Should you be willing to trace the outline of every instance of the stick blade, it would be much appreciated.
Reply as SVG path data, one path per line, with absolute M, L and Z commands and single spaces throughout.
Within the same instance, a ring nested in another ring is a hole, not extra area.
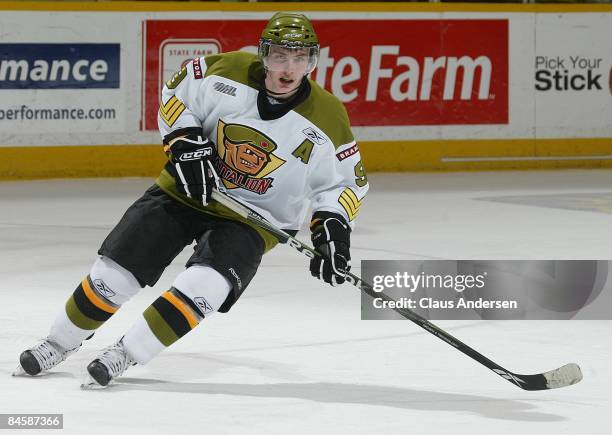
M 542 374 L 546 380 L 546 385 L 547 389 L 561 388 L 575 384 L 581 381 L 583 377 L 580 367 L 574 363 L 570 363 L 561 367 Z
M 556 369 L 543 373 L 531 375 L 522 375 L 504 371 L 499 369 L 493 369 L 497 374 L 521 388 L 528 391 L 538 391 L 566 387 L 577 383 L 581 381 L 583 377 L 580 367 L 574 363 L 570 363 Z

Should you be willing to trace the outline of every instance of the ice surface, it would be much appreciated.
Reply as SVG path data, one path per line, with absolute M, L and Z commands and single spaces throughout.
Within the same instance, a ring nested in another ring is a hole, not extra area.
M 152 183 L 147 179 L 41 181 L 0 183 L 0 413 L 64 413 L 64 433 L 357 434 L 606 433 L 612 401 L 611 361 L 612 321 L 439 321 L 440 326 L 510 370 L 525 374 L 543 372 L 573 361 L 581 365 L 585 380 L 569 388 L 538 392 L 520 390 L 408 321 L 360 321 L 360 293 L 352 286 L 328 287 L 310 277 L 304 258 L 281 245 L 265 257 L 260 270 L 243 297 L 227 315 L 216 314 L 145 367 L 133 367 L 120 382 L 105 391 L 80 391 L 84 368 L 97 351 L 123 334 L 135 319 L 171 282 L 189 256 L 189 247 L 171 265 L 155 288 L 146 288 L 116 314 L 78 353 L 44 377 L 11 378 L 19 353 L 47 334 L 52 319 L 92 264 L 99 244 L 127 207 Z M 353 263 L 357 272 L 360 259 L 612 259 L 612 216 L 606 213 L 480 200 L 506 196 L 612 193 L 612 171 L 545 171 L 531 172 L 412 174 L 373 174 L 370 178 L 372 187 L 353 235 Z

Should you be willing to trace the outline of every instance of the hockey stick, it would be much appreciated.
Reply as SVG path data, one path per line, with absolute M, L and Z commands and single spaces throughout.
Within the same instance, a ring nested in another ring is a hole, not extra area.
M 579 366 L 573 362 L 556 369 L 543 373 L 531 375 L 524 375 L 511 372 L 504 368 L 419 315 L 406 308 L 392 308 L 398 313 L 405 318 L 415 323 L 419 326 L 491 370 L 503 378 L 523 389 L 531 391 L 559 388 L 575 384 L 582 380 L 582 374 Z M 276 236 L 280 242 L 288 245 L 310 258 L 320 254 L 312 248 L 296 239 L 282 230 L 277 228 L 264 218 L 236 200 L 217 190 L 212 190 L 212 198 L 237 213 L 251 222 L 263 228 Z M 386 301 L 393 301 L 393 299 L 383 293 L 375 292 L 371 285 L 363 281 L 357 276 L 349 272 L 346 276 L 346 280 L 373 298 L 381 298 Z

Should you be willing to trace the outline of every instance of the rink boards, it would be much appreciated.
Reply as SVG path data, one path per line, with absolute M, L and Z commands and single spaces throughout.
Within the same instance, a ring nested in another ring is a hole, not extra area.
M 3 37 L 0 50 L 0 179 L 59 177 L 154 175 L 164 161 L 155 124 L 161 83 L 193 57 L 233 50 L 256 51 L 258 33 L 274 9 L 304 11 L 313 20 L 322 43 L 320 65 L 311 78 L 332 92 L 346 105 L 368 171 L 382 171 L 590 167 L 612 167 L 612 60 L 608 44 L 612 36 L 612 5 L 469 5 L 360 3 L 356 4 L 284 4 L 56 3 L 0 2 Z

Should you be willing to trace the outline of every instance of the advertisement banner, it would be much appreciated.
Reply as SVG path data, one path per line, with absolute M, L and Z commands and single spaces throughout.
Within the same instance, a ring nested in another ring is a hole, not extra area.
M 345 105 L 354 126 L 508 124 L 509 103 L 508 94 L 508 19 L 440 19 L 364 20 L 342 19 L 338 20 L 312 20 L 322 44 L 320 62 L 311 76 L 317 83 L 336 95 Z M 208 54 L 238 50 L 256 52 L 258 36 L 266 21 L 250 20 L 147 20 L 144 25 L 145 67 L 144 130 L 157 129 L 156 114 L 159 104 L 161 85 L 184 64 L 194 58 Z
M 0 91 L 3 97 L 0 106 L 0 132 L 11 133 L 31 128 L 40 133 L 91 131 L 96 132 L 113 132 L 123 130 L 121 88 L 120 79 L 120 43 L 80 43 L 62 42 L 50 43 L 30 42 L 0 43 Z
M 536 134 L 541 137 L 570 136 L 575 133 L 581 136 L 599 130 L 603 136 L 612 137 L 612 51 L 608 43 L 612 37 L 612 14 L 565 15 L 543 15 L 538 18 L 535 43 L 535 56 L 533 57 L 536 116 Z
M 119 78 L 120 44 L 112 44 L 20 43 L 0 43 L 0 89 L 76 89 L 99 88 L 119 88 Z
M 556 5 L 532 9 L 519 5 L 442 6 L 433 8 L 408 3 L 390 8 L 388 4 L 342 7 L 334 3 L 314 6 L 301 2 L 297 8 L 311 19 L 321 42 L 320 62 L 311 78 L 338 98 L 347 108 L 354 134 L 369 169 L 386 171 L 593 167 L 612 166 L 612 59 L 608 44 L 612 36 L 612 8 L 602 5 Z M 151 174 L 157 171 L 159 135 L 156 118 L 162 84 L 186 63 L 197 57 L 235 50 L 256 53 L 260 32 L 274 11 L 264 11 L 246 3 L 238 5 L 178 4 L 170 10 L 162 3 L 71 4 L 67 10 L 54 10 L 45 2 L 19 10 L 16 3 L 0 15 L 3 37 L 0 43 L 0 138 L 0 177 L 23 173 L 24 166 L 41 168 L 30 174 L 50 173 L 32 151 L 32 161 L 17 165 L 12 155 L 24 156 L 13 148 L 42 146 L 58 148 L 55 167 L 73 171 L 75 165 L 63 157 L 79 151 L 85 160 L 92 151 L 78 146 L 101 146 L 99 152 L 117 153 L 114 159 L 97 158 L 95 168 L 101 174 L 116 174 L 113 161 L 127 162 L 118 145 L 151 147 Z M 130 164 L 141 168 L 141 156 Z

